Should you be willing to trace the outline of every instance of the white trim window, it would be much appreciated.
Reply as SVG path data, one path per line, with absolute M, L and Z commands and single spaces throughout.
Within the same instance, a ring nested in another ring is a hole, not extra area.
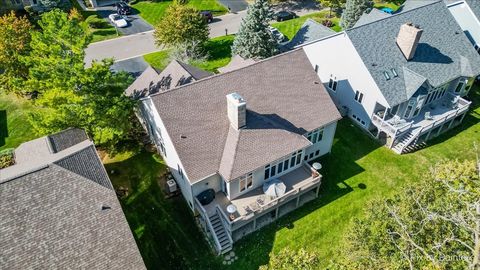
M 272 163 L 265 166 L 264 175 L 264 180 L 267 180 L 276 176 L 294 167 L 295 166 L 300 164 L 303 150 L 298 150 L 291 155 L 276 161 Z
M 242 192 L 246 190 L 251 188 L 253 185 L 253 173 L 249 173 L 244 176 L 240 177 L 239 184 L 240 189 L 239 187 L 240 192 Z
M 463 80 L 460 80 L 455 89 L 454 92 L 456 94 L 460 93 L 464 88 L 466 84 L 467 83 Z
M 307 133 L 307 135 L 306 136 L 308 140 L 314 144 L 321 141 L 323 138 L 323 133 L 324 129 L 323 128 L 319 128 Z
M 335 92 L 337 90 L 338 82 L 336 79 L 336 76 L 335 78 L 331 78 L 329 79 L 328 88 Z
M 361 91 L 356 91 L 354 99 L 356 99 L 354 100 L 361 104 L 363 99 L 363 95 L 364 97 L 363 93 L 359 92 Z

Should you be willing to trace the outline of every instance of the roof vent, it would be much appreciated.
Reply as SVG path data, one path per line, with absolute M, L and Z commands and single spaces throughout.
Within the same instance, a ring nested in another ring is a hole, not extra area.
M 227 98 L 227 114 L 231 125 L 237 130 L 246 126 L 246 102 L 243 98 L 242 96 L 237 93 L 231 93 L 226 96 Z
M 402 25 L 396 39 L 396 42 L 398 46 L 407 60 L 413 59 L 417 47 L 421 36 L 424 31 L 418 27 L 420 26 L 414 25 L 411 23 L 407 23 Z
M 111 207 L 106 205 L 102 205 L 101 209 L 102 211 L 111 209 Z

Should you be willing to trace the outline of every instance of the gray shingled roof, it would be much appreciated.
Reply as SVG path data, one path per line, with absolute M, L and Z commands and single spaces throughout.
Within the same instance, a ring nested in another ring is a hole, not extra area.
M 109 189 L 113 190 L 113 187 L 105 170 L 102 164 L 97 155 L 95 147 L 92 145 L 75 153 L 69 156 L 63 158 L 53 163 L 82 176 Z
M 284 156 L 285 152 L 297 150 L 305 146 L 305 140 L 299 137 L 307 132 L 336 121 L 340 116 L 330 97 L 319 80 L 303 50 L 295 50 L 231 72 L 221 74 L 175 89 L 154 95 L 150 97 L 155 105 L 178 154 L 189 180 L 195 182 L 218 172 L 222 167 L 222 174 L 231 178 L 249 172 L 251 168 L 257 168 Z M 236 134 L 229 134 L 230 126 L 227 115 L 227 104 L 226 95 L 234 92 L 238 93 L 247 101 L 247 127 Z M 264 121 L 270 124 L 262 124 L 257 121 Z
M 63 150 L 79 143 L 88 139 L 86 132 L 82 129 L 76 128 L 70 128 L 54 134 L 48 136 L 53 152 L 55 153 Z
M 103 187 L 72 172 L 55 165 L 49 165 L 48 167 L 0 184 L 0 236 L 0 264 L 2 269 L 145 269 L 143 261 L 114 191 Z M 103 210 L 103 206 L 109 208 Z
M 316 40 L 335 34 L 336 32 L 329 28 L 309 18 L 304 23 L 300 29 L 299 29 L 295 35 L 295 36 L 283 47 L 287 49 L 291 49 L 297 46 Z
M 137 98 L 144 97 L 158 92 L 163 91 L 183 85 L 208 77 L 214 74 L 197 68 L 173 59 L 161 73 L 157 73 L 157 71 L 151 67 L 147 68 L 125 91 L 125 95 Z
M 0 236 L 0 266 L 7 269 L 145 269 L 143 261 L 110 181 L 92 142 L 78 130 L 70 129 L 63 132 L 33 140 L 22 144 L 15 150 L 16 164 L 0 171 Z
M 356 27 L 359 26 L 366 24 L 385 18 L 390 17 L 391 15 L 387 13 L 382 11 L 375 8 L 373 8 L 368 13 L 366 12 L 361 16 L 354 26 Z
M 480 74 L 480 58 L 443 2 L 437 2 L 415 9 L 406 11 L 372 23 L 352 28 L 346 31 L 356 49 L 390 106 L 396 105 L 409 99 L 412 93 L 411 86 L 405 84 L 410 82 L 411 74 L 416 74 L 416 86 L 423 76 L 429 84 L 435 87 L 439 86 L 460 76 L 475 76 Z M 407 61 L 395 41 L 401 25 L 410 21 L 424 30 L 413 60 Z M 389 72 L 391 79 L 387 81 L 384 76 L 385 71 Z M 412 72 L 406 79 L 404 71 L 405 68 Z M 399 76 L 395 78 L 391 72 L 393 67 Z

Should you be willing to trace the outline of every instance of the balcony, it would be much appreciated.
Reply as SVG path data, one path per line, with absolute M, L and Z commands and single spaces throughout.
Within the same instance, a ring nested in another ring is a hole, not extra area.
M 468 109 L 471 103 L 463 98 L 449 94 L 435 102 L 431 104 L 424 106 L 416 117 L 413 118 L 409 121 L 395 117 L 390 116 L 386 117 L 380 114 L 374 114 L 372 117 L 372 122 L 379 130 L 384 132 L 392 138 L 398 138 L 410 132 L 420 135 L 433 129 L 465 113 Z
M 307 202 L 314 199 L 318 196 L 318 189 L 320 185 L 321 176 L 305 162 L 302 166 L 288 173 L 277 178 L 285 184 L 287 189 L 283 196 L 276 198 L 270 198 L 263 193 L 262 187 L 257 188 L 230 201 L 222 192 L 218 192 L 214 200 L 209 205 L 202 206 L 209 217 L 219 214 L 226 228 L 235 240 L 237 240 L 246 234 L 252 232 L 269 223 L 279 217 L 293 210 Z M 231 215 L 229 215 L 226 209 L 231 204 L 236 206 L 237 212 Z

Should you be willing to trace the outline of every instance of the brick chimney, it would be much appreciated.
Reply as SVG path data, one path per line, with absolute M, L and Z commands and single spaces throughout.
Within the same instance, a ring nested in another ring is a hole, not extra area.
M 422 34 L 423 30 L 416 26 L 411 23 L 407 23 L 402 25 L 396 39 L 396 42 L 398 46 L 407 60 L 413 59 L 417 47 Z
M 230 123 L 234 128 L 238 130 L 246 126 L 246 101 L 237 93 L 231 93 L 226 96 L 227 98 L 227 112 Z

